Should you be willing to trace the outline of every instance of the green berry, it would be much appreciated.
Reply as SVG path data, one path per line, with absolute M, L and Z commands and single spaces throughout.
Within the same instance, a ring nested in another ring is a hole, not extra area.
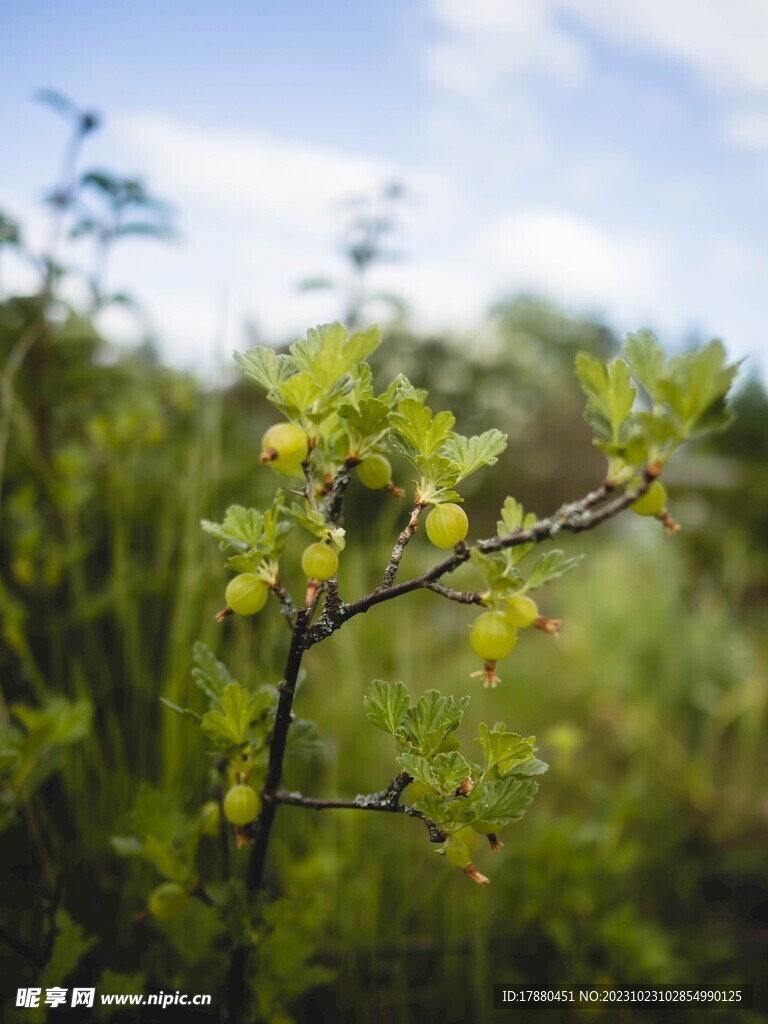
M 187 899 L 187 893 L 180 884 L 173 882 L 167 882 L 159 885 L 152 890 L 148 897 L 147 907 L 151 916 L 160 921 L 167 921 L 177 917 L 181 914 Z
M 663 512 L 666 506 L 667 500 L 667 496 L 666 491 L 662 483 L 658 480 L 653 480 L 646 492 L 630 505 L 630 509 L 638 515 L 647 516 L 655 516 Z
M 218 835 L 221 818 L 220 804 L 215 800 L 209 800 L 200 808 L 201 828 L 202 834 L 209 837 L 214 837 Z
M 364 458 L 357 467 L 358 478 L 363 486 L 370 489 L 380 489 L 386 487 L 392 480 L 392 468 L 390 462 L 384 455 L 376 453 Z
M 494 662 L 500 660 L 510 653 L 516 644 L 517 634 L 515 627 L 509 623 L 503 612 L 495 611 L 489 611 L 481 614 L 472 625 L 470 636 L 470 642 L 474 651 L 486 662 Z
M 328 580 L 336 573 L 338 566 L 338 555 L 331 545 L 320 541 L 307 547 L 302 556 L 301 562 L 302 570 L 308 578 L 320 581 Z
M 452 548 L 466 537 L 468 530 L 468 519 L 463 509 L 455 503 L 446 503 L 435 506 L 429 513 L 426 520 L 426 532 L 429 539 L 437 548 L 448 549 Z
M 230 823 L 240 826 L 248 824 L 256 818 L 260 808 L 260 800 L 254 789 L 244 784 L 235 784 L 225 795 L 223 805 L 225 817 Z
M 280 423 L 272 426 L 265 432 L 262 441 L 262 452 L 260 458 L 261 463 L 267 463 L 280 472 L 289 474 L 297 471 L 308 454 L 308 445 L 306 433 L 297 425 L 292 423 Z
M 472 823 L 471 828 L 479 834 L 484 835 L 496 834 L 501 829 L 499 825 L 491 822 L 480 821 Z
M 449 862 L 458 867 L 463 868 L 471 862 L 472 858 L 470 849 L 466 842 L 456 836 L 449 836 L 444 845 L 445 855 Z
M 535 601 L 526 595 L 518 594 L 506 599 L 504 613 L 507 622 L 516 627 L 523 628 L 531 626 L 536 620 L 539 614 Z
M 244 573 L 232 578 L 226 589 L 225 596 L 227 604 L 232 611 L 240 615 L 251 615 L 260 611 L 266 603 L 268 594 L 268 587 L 258 576 L 252 573 Z

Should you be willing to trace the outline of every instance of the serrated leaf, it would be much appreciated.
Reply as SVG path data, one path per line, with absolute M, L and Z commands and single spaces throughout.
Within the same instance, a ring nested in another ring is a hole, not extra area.
M 175 704 L 164 697 L 160 697 L 160 702 L 170 709 L 178 714 L 182 717 L 196 725 L 200 725 L 202 719 L 200 715 L 191 709 L 181 707 Z
M 471 769 L 468 761 L 457 751 L 439 753 L 430 760 L 430 768 L 435 788 L 442 793 L 454 793 L 461 783 L 471 776 Z
M 409 697 L 407 689 L 401 681 L 393 684 L 383 680 L 374 680 L 363 700 L 369 720 L 376 726 L 384 731 L 393 735 L 399 730 L 409 707 Z
M 531 779 L 521 779 L 511 776 L 499 780 L 478 784 L 466 799 L 467 811 L 473 815 L 470 821 L 480 821 L 495 824 L 501 827 L 521 818 L 538 789 L 538 783 Z
M 533 513 L 525 513 L 522 505 L 512 497 L 507 497 L 500 512 L 501 517 L 497 524 L 497 535 L 501 537 L 515 533 L 519 530 L 529 530 L 536 522 L 538 517 Z M 505 549 L 504 553 L 507 564 L 514 567 L 535 544 L 529 543 Z
M 411 744 L 412 751 L 428 757 L 435 753 L 437 749 L 448 734 L 458 728 L 465 709 L 469 702 L 469 697 L 456 698 L 440 694 L 437 690 L 427 690 L 417 703 L 409 709 L 402 721 L 401 727 L 407 742 Z
M 587 397 L 587 407 L 584 417 L 599 437 L 614 444 L 620 443 L 622 429 L 632 409 L 636 392 L 631 382 L 629 367 L 624 360 L 617 358 L 607 365 L 587 353 L 581 352 L 575 358 L 575 372 Z
M 509 774 L 521 774 L 515 770 L 534 759 L 534 737 L 525 738 L 515 733 L 506 731 L 502 723 L 497 723 L 491 731 L 483 722 L 478 725 L 478 737 L 473 741 L 480 745 L 484 754 L 484 765 L 483 774 L 484 778 L 501 778 Z
M 317 726 L 313 721 L 298 719 L 292 725 L 288 735 L 286 754 L 299 760 L 315 760 L 325 754 L 325 747 L 319 738 Z
M 397 762 L 403 770 L 416 781 L 428 786 L 433 786 L 433 779 L 430 767 L 430 763 L 428 759 L 411 753 L 404 753 L 397 757 Z
M 326 393 L 313 376 L 304 372 L 300 372 L 283 381 L 276 392 L 280 407 L 284 409 L 291 417 L 297 419 L 308 415 L 311 409 L 319 399 L 324 398 Z
M 231 675 L 223 662 L 219 661 L 211 650 L 202 642 L 198 641 L 193 646 L 193 663 L 192 676 L 196 684 L 214 703 L 218 703 L 226 687 L 236 682 Z
M 55 937 L 49 959 L 44 968 L 39 984 L 44 988 L 61 985 L 69 976 L 83 957 L 97 942 L 97 936 L 87 935 L 84 928 L 74 920 L 64 908 L 60 907 L 55 912 Z
M 397 758 L 398 763 L 413 779 L 431 787 L 442 795 L 453 795 L 457 789 L 471 774 L 471 767 L 465 758 L 456 750 L 437 754 L 430 759 L 410 753 L 404 753 Z
M 659 382 L 662 377 L 664 369 L 664 353 L 652 332 L 644 331 L 628 335 L 625 345 L 625 353 L 631 369 L 632 375 L 652 399 L 657 399 Z
M 248 350 L 244 353 L 235 353 L 235 359 L 241 367 L 245 376 L 263 388 L 269 393 L 277 391 L 283 383 L 298 371 L 288 355 L 281 353 L 276 353 L 274 349 L 262 346 L 258 346 Z
M 568 557 L 560 549 L 553 549 L 542 554 L 535 562 L 527 580 L 527 589 L 535 590 L 574 569 L 580 564 L 584 557 L 583 555 Z
M 437 453 L 450 436 L 455 419 L 451 413 L 446 411 L 440 412 L 433 417 L 430 409 L 414 398 L 404 398 L 399 404 L 396 411 L 391 414 L 390 422 L 392 432 L 406 443 L 413 451 L 426 458 Z
M 454 831 L 458 828 L 475 820 L 471 807 L 467 802 L 467 798 L 459 798 L 429 793 L 413 803 L 413 808 L 422 814 L 439 828 L 448 832 Z
M 228 508 L 223 523 L 217 523 L 202 519 L 201 525 L 205 532 L 219 540 L 223 546 L 232 548 L 244 554 L 259 544 L 262 536 L 264 525 L 264 515 L 258 510 L 237 505 Z
M 223 747 L 239 746 L 246 742 L 251 726 L 264 717 L 271 708 L 272 700 L 268 692 L 260 691 L 253 693 L 236 683 L 232 683 L 225 687 L 220 699 L 219 708 L 210 711 L 203 715 L 201 726 L 203 730 L 214 742 Z
M 725 400 L 738 369 L 738 364 L 727 365 L 725 349 L 720 341 L 713 341 L 696 351 L 677 356 L 670 361 L 664 381 L 660 385 L 667 400 L 679 417 L 684 436 L 694 437 L 728 425 L 729 417 L 725 404 Z
M 322 391 L 326 392 L 344 376 L 351 373 L 356 366 L 376 349 L 380 343 L 380 333 L 377 327 L 371 327 L 364 331 L 355 332 L 348 339 L 346 330 L 339 322 L 317 327 L 307 332 L 307 338 L 294 343 L 290 349 L 294 362 L 299 369 L 315 380 Z
M 507 557 L 506 552 L 485 554 L 472 547 L 470 551 L 470 561 L 485 582 L 488 589 L 495 593 L 503 593 L 520 584 L 523 578 Z
M 359 402 L 357 407 L 351 404 L 341 405 L 338 410 L 339 415 L 344 421 L 353 443 L 353 447 L 357 450 L 364 440 L 378 437 L 388 428 L 390 411 L 388 405 L 380 399 L 374 398 L 366 398 Z
M 244 353 L 235 353 L 235 359 L 246 377 L 264 389 L 268 394 L 277 391 L 281 385 L 291 376 L 296 373 L 296 368 L 288 355 L 276 353 L 274 349 L 267 347 L 257 346 L 249 349 Z
M 477 470 L 484 466 L 490 466 L 497 463 L 499 455 L 504 452 L 507 446 L 507 435 L 495 429 L 491 429 L 478 436 L 467 437 L 454 433 L 449 437 L 444 446 L 442 453 L 459 465 L 460 471 L 456 482 L 464 479 Z

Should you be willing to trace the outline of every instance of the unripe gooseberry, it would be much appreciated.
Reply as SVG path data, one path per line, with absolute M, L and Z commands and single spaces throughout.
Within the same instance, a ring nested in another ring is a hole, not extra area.
M 499 831 L 501 826 L 494 823 L 482 821 L 472 823 L 471 828 L 480 835 L 488 835 L 495 834 Z
M 303 553 L 301 561 L 302 570 L 308 578 L 323 581 L 330 579 L 338 569 L 338 555 L 333 547 L 325 542 L 320 541 L 308 546 Z
M 286 422 L 273 425 L 265 433 L 262 440 L 262 452 L 260 456 L 260 462 L 270 465 L 281 473 L 293 473 L 299 468 L 307 456 L 308 450 L 307 435 L 298 425 Z
M 157 920 L 164 921 L 174 919 L 181 914 L 187 899 L 187 894 L 185 890 L 178 882 L 166 882 L 157 886 L 149 893 L 147 907 L 149 914 Z
M 234 577 L 227 586 L 225 596 L 227 604 L 232 611 L 240 615 L 251 615 L 260 611 L 266 603 L 268 594 L 268 586 L 254 573 L 243 573 Z
M 470 642 L 474 651 L 486 662 L 494 662 L 500 660 L 510 653 L 516 644 L 517 634 L 515 627 L 508 621 L 503 613 L 499 611 L 489 611 L 481 614 L 472 625 L 470 636 Z
M 380 489 L 385 487 L 392 481 L 392 468 L 388 459 L 383 454 L 375 453 L 363 459 L 357 467 L 358 478 L 363 486 L 370 489 Z
M 218 835 L 221 818 L 220 804 L 215 800 L 209 800 L 203 804 L 200 810 L 201 828 L 202 834 L 209 837 L 214 837 Z
M 455 835 L 449 836 L 444 845 L 445 855 L 449 862 L 458 867 L 463 868 L 471 862 L 472 858 L 470 849 L 466 842 Z
M 630 509 L 638 515 L 647 516 L 656 516 L 663 512 L 666 506 L 667 500 L 667 495 L 663 484 L 658 480 L 653 480 L 644 494 L 640 496 L 637 500 L 630 505 Z
M 452 548 L 466 537 L 468 530 L 468 519 L 465 512 L 457 503 L 444 503 L 435 506 L 426 517 L 426 532 L 429 539 L 437 548 L 448 549 Z
M 223 806 L 226 819 L 231 823 L 238 826 L 246 825 L 255 819 L 260 809 L 260 800 L 254 789 L 245 784 L 237 784 L 230 788 L 224 798 Z
M 516 594 L 506 599 L 504 613 L 507 623 L 519 628 L 525 628 L 531 626 L 536 620 L 539 614 L 537 606 L 533 599 L 523 594 Z

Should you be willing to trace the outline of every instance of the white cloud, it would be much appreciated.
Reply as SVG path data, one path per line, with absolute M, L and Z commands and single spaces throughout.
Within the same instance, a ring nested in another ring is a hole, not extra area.
M 567 84 L 578 81 L 585 71 L 586 55 L 582 46 L 554 23 L 548 0 L 478 0 L 472 3 L 461 0 L 430 0 L 434 15 L 443 32 L 426 52 L 426 66 L 429 74 L 438 84 L 460 94 L 481 98 L 491 93 L 507 79 L 529 72 L 544 73 Z
M 276 137 L 251 130 L 209 130 L 151 113 L 118 116 L 117 131 L 147 168 L 158 188 L 171 192 L 183 206 L 186 199 L 202 200 L 223 208 L 299 230 L 303 237 L 332 239 L 337 235 L 341 216 L 339 205 L 352 197 L 372 195 L 388 183 L 402 179 L 401 167 L 370 157 Z M 432 172 L 409 168 L 407 184 L 415 191 L 444 197 L 452 192 L 449 183 Z
M 656 51 L 688 65 L 709 86 L 732 94 L 768 96 L 768 63 L 765 44 L 768 37 L 768 3 L 761 0 L 678 0 L 663 5 L 657 0 L 473 0 L 429 0 L 429 7 L 442 33 L 425 54 L 426 68 L 439 83 L 458 92 L 478 96 L 491 94 L 504 79 L 530 72 L 569 83 L 579 80 L 590 66 L 588 42 L 567 27 L 569 20 L 579 22 L 595 33 L 635 49 Z
M 744 107 L 733 110 L 726 118 L 724 124 L 724 132 L 726 139 L 748 149 L 761 153 L 768 153 L 768 107 Z
M 534 289 L 570 305 L 602 307 L 634 311 L 653 308 L 653 297 L 660 289 L 666 257 L 665 245 L 658 239 L 636 235 L 624 236 L 595 223 L 560 210 L 535 210 L 510 214 L 494 227 L 485 240 L 487 255 L 506 276 L 510 287 Z

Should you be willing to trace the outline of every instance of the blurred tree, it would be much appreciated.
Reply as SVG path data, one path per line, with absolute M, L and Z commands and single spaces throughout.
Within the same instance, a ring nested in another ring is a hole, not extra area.
M 379 264 L 399 258 L 396 251 L 388 247 L 388 241 L 398 226 L 398 209 L 407 194 L 403 185 L 392 181 L 374 195 L 365 195 L 349 198 L 341 206 L 347 217 L 342 230 L 341 251 L 349 270 L 348 278 L 344 281 L 338 281 L 331 277 L 320 276 L 306 279 L 299 284 L 300 291 L 331 290 L 341 292 L 344 304 L 343 321 L 352 329 L 361 325 L 367 307 L 374 302 L 384 303 L 398 315 L 404 316 L 406 309 L 404 301 L 393 293 L 370 290 L 370 272 Z

